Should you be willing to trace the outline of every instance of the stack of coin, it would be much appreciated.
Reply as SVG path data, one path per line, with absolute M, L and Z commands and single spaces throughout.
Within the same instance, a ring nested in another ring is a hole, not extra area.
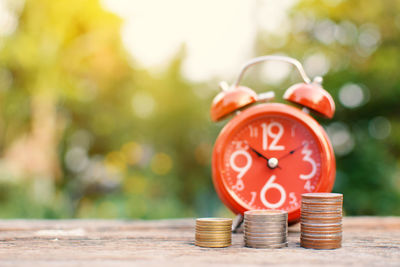
M 227 247 L 231 245 L 232 219 L 222 218 L 199 218 L 196 220 L 196 224 L 195 245 L 202 247 Z
M 244 212 L 244 239 L 246 247 L 259 248 L 281 248 L 287 246 L 287 236 L 288 214 L 286 211 L 270 210 L 253 210 Z
M 342 211 L 343 195 L 334 193 L 309 193 L 305 194 L 302 194 L 301 213 L 301 246 L 305 248 L 320 249 L 335 249 L 341 247 L 342 237 Z

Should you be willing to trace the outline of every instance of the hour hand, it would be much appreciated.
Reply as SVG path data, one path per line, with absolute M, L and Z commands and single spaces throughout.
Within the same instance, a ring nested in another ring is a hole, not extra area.
M 249 146 L 250 149 L 259 157 L 261 157 L 267 160 L 268 162 L 269 159 L 263 155 L 253 148 Z

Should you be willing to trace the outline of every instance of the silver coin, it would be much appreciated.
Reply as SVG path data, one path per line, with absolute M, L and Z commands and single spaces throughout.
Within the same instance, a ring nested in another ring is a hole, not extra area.
M 276 228 L 268 228 L 262 227 L 264 228 L 252 227 L 253 228 L 244 227 L 244 232 L 247 233 L 254 233 L 252 234 L 259 233 L 280 233 L 287 232 L 287 228 L 286 227 Z
M 244 244 L 248 247 L 255 248 L 261 248 L 259 249 L 266 248 L 280 248 L 287 247 L 288 245 L 288 243 L 286 242 L 279 244 L 248 244 L 246 243 Z
M 278 210 L 249 210 L 244 213 L 245 218 L 247 216 L 264 216 L 262 215 L 269 216 L 273 216 L 286 215 L 287 217 L 287 213 L 286 211 Z
M 245 240 L 245 244 L 251 245 L 252 246 L 269 245 L 273 245 L 285 243 L 288 241 L 285 239 L 281 239 L 283 240 L 278 240 L 270 242 L 266 241 L 260 242 L 256 242 L 249 240 Z
M 279 237 L 285 235 L 286 237 L 287 233 L 285 232 L 281 232 L 265 233 L 255 233 L 247 232 L 246 231 L 245 236 L 249 237 L 264 238 L 275 237 Z
M 286 242 L 287 240 L 286 236 L 282 236 L 284 237 L 270 238 L 256 238 L 244 237 L 245 242 L 250 243 L 279 243 Z
M 264 240 L 275 239 L 284 237 L 285 239 L 287 236 L 287 234 L 285 233 L 274 233 L 274 235 L 257 235 L 255 234 L 249 235 L 247 232 L 244 236 L 244 238 L 258 240 Z
M 264 228 L 262 227 L 268 228 L 268 227 L 272 228 L 287 227 L 287 222 L 279 223 L 251 223 L 247 222 L 242 226 L 251 227 L 255 227 Z
M 276 224 L 287 224 L 287 218 L 284 219 L 274 220 L 265 219 L 267 220 L 244 220 L 244 224 Z

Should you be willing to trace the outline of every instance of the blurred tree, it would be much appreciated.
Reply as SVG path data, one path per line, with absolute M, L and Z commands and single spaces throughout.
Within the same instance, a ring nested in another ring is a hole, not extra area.
M 93 126 L 99 129 L 108 128 L 108 125 L 97 125 L 112 119 L 107 109 L 118 96 L 113 91 L 121 85 L 128 84 L 132 78 L 131 69 L 127 61 L 118 36 L 121 21 L 113 15 L 102 10 L 97 1 L 44 1 L 26 1 L 20 15 L 15 12 L 14 17 L 19 15 L 18 26 L 14 32 L 7 36 L 3 36 L 2 45 L 0 52 L 1 70 L 5 77 L 11 81 L 0 93 L 2 101 L 1 123 L 3 127 L 0 138 L 0 142 L 4 156 L 3 160 L 12 179 L 16 177 L 34 178 L 33 183 L 38 183 L 39 191 L 34 194 L 34 198 L 42 199 L 43 194 L 49 196 L 43 200 L 49 206 L 56 196 L 55 179 L 60 178 L 58 182 L 61 187 L 76 179 L 64 163 L 64 143 L 73 132 L 80 129 L 91 131 Z M 87 151 L 78 150 L 81 154 L 69 156 L 75 169 L 84 164 Z M 94 143 L 93 150 L 108 151 L 115 143 L 105 142 L 98 149 Z M 13 2 L 8 1 L 9 5 L 13 7 Z M 121 108 L 115 101 L 116 108 Z
M 397 102 L 400 98 L 400 81 L 397 76 L 400 65 L 400 15 L 400 1 L 380 1 L 366 4 L 362 1 L 326 1 L 302 0 L 294 7 L 291 14 L 289 23 L 290 33 L 281 35 L 273 35 L 260 31 L 257 54 L 284 53 L 297 58 L 304 62 L 307 71 L 311 76 L 324 75 L 324 87 L 334 96 L 337 106 L 334 122 L 322 120 L 332 140 L 337 158 L 337 178 L 334 190 L 345 194 L 344 203 L 346 212 L 353 215 L 400 214 L 400 188 L 399 167 L 400 145 L 399 137 L 400 121 L 400 106 Z M 290 76 L 283 88 L 293 82 L 294 76 Z
M 216 91 L 217 82 L 194 84 L 187 81 L 181 75 L 181 64 L 186 55 L 184 46 L 163 74 L 153 75 L 136 67 L 122 46 L 120 36 L 121 20 L 103 9 L 97 0 L 41 1 L 28 0 L 24 2 L 8 0 L 9 8 L 18 23 L 15 29 L 0 36 L 0 191 L 0 217 L 105 217 L 158 218 L 202 215 L 229 214 L 217 198 L 211 183 L 210 164 L 212 145 L 224 123 L 212 124 L 209 118 L 209 106 Z M 312 1 L 304 0 L 295 5 L 286 26 L 289 30 L 276 35 L 260 30 L 255 54 L 285 53 L 301 60 L 311 76 L 325 75 L 324 86 L 333 94 L 337 104 L 337 112 L 333 121 L 321 120 L 330 135 L 337 154 L 338 175 L 335 190 L 345 194 L 345 209 L 348 214 L 400 214 L 400 186 L 399 177 L 400 132 L 399 109 L 400 81 L 396 77 L 400 56 L 400 19 L 399 15 L 400 1 L 384 1 L 365 4 L 360 1 Z M 246 78 L 245 83 L 255 88 L 264 88 L 260 81 L 266 82 L 279 93 L 299 78 L 294 74 L 279 83 L 265 80 L 265 73 L 258 69 Z
M 3 37 L 0 53 L 2 80 L 10 79 L 10 83 L 0 93 L 2 101 L 0 142 L 3 153 L 4 172 L 8 178 L 3 181 L 1 188 L 12 193 L 3 195 L 2 203 L 11 207 L 2 211 L 2 216 L 35 217 L 139 217 L 148 218 L 192 215 L 197 201 L 204 208 L 203 201 L 198 201 L 198 191 L 207 195 L 210 189 L 209 158 L 212 140 L 208 125 L 208 101 L 200 103 L 193 87 L 182 79 L 180 72 L 182 54 L 178 55 L 167 72 L 158 77 L 153 77 L 144 71 L 135 71 L 121 43 L 120 34 L 121 21 L 114 15 L 104 11 L 97 1 L 26 1 L 19 16 L 19 22 L 15 32 Z M 22 177 L 21 194 L 17 194 L 15 180 Z M 17 202 L 33 209 L 21 209 L 13 208 Z M 34 209 L 34 205 L 47 207 L 48 212 Z

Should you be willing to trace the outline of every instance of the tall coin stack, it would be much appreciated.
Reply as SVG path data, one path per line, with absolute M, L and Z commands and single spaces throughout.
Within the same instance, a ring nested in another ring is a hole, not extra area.
M 224 218 L 197 218 L 196 222 L 195 245 L 202 247 L 211 247 L 215 248 L 220 247 L 227 247 L 231 245 L 232 219 Z
M 270 210 L 253 210 L 244 212 L 244 239 L 246 247 L 259 248 L 281 248 L 287 246 L 287 236 L 288 214 L 286 211 Z
M 342 237 L 342 211 L 343 195 L 334 193 L 309 193 L 305 194 L 302 194 L 301 213 L 301 246 L 305 248 L 320 249 L 335 249 L 341 247 Z

